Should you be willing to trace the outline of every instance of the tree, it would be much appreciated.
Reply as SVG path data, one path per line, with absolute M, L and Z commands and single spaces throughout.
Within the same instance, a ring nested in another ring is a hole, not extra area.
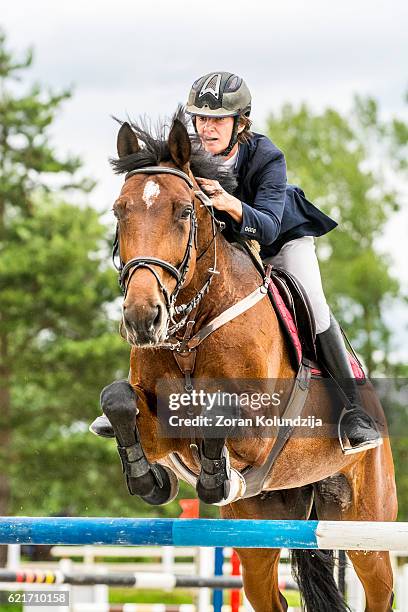
M 117 280 L 108 265 L 106 237 L 107 230 L 92 207 L 67 204 L 64 200 L 74 191 L 85 194 L 93 187 L 92 181 L 77 178 L 81 160 L 72 157 L 60 158 L 50 144 L 48 131 L 61 105 L 70 95 L 68 91 L 55 95 L 36 85 L 22 93 L 18 80 L 20 73 L 31 66 L 31 51 L 20 61 L 15 61 L 6 47 L 5 34 L 0 34 L 0 400 L 0 514 L 61 511 L 69 498 L 75 503 L 74 484 L 81 481 L 78 452 L 90 436 L 83 433 L 84 423 L 97 414 L 97 400 L 100 388 L 114 377 L 126 375 L 128 349 L 116 332 L 116 324 L 108 316 L 107 307 L 117 296 Z M 104 466 L 113 455 L 114 448 L 102 446 L 97 458 Z M 89 448 L 81 453 L 95 469 L 89 450 L 98 447 L 91 442 Z M 69 476 L 62 482 L 58 474 L 62 467 Z M 57 495 L 58 488 L 65 489 L 65 495 Z M 67 448 L 60 443 L 65 437 Z
M 399 209 L 406 196 L 402 190 L 407 171 L 408 125 L 396 117 L 382 122 L 376 100 L 356 97 L 351 112 L 345 116 L 330 107 L 321 113 L 313 113 L 305 104 L 296 109 L 290 105 L 284 105 L 279 114 L 269 116 L 267 129 L 272 140 L 286 152 L 289 181 L 301 186 L 311 200 L 339 222 L 339 227 L 317 241 L 324 287 L 329 303 L 338 316 L 345 324 L 353 344 L 362 356 L 370 375 L 388 376 L 389 380 L 375 380 L 389 422 L 397 480 L 400 516 L 405 521 L 408 514 L 408 480 L 406 476 L 407 436 L 406 382 L 408 373 L 406 365 L 389 361 L 391 333 L 383 313 L 399 300 L 404 300 L 398 279 L 390 272 L 390 257 L 379 249 L 377 239 L 382 235 L 387 222 Z
M 380 121 L 377 103 L 372 99 L 356 98 L 352 110 L 346 117 L 330 107 L 320 114 L 315 114 L 304 104 L 297 109 L 287 103 L 278 115 L 270 115 L 267 124 L 268 135 L 286 152 L 289 181 L 302 186 L 309 198 L 339 222 L 339 228 L 317 241 L 326 294 L 333 309 L 345 323 L 355 346 L 363 357 L 370 374 L 385 373 L 389 370 L 388 358 L 391 332 L 384 320 L 383 311 L 399 296 L 400 288 L 398 280 L 390 273 L 390 257 L 378 249 L 377 239 L 382 235 L 386 222 L 398 210 L 402 195 L 395 186 L 406 171 L 407 126 L 400 120 Z
M 0 515 L 12 514 L 41 515 L 68 513 L 74 515 L 144 515 L 148 507 L 144 502 L 128 495 L 122 476 L 115 443 L 95 438 L 87 430 L 88 424 L 99 414 L 98 401 L 100 389 L 114 379 L 127 377 L 130 347 L 119 337 L 117 317 L 111 315 L 120 290 L 109 257 L 113 231 L 101 223 L 100 216 L 91 206 L 66 203 L 73 190 L 85 196 L 94 183 L 77 177 L 81 161 L 76 158 L 61 159 L 51 148 L 48 131 L 63 101 L 69 98 L 69 91 L 59 94 L 47 93 L 38 85 L 23 94 L 11 86 L 16 76 L 31 65 L 31 52 L 20 62 L 16 62 L 6 48 L 5 35 L 0 35 L 0 149 L 1 153 L 0 220 Z M 155 511 L 162 515 L 178 514 L 178 508 L 176 503 Z M 188 495 L 188 487 L 183 487 L 183 494 Z

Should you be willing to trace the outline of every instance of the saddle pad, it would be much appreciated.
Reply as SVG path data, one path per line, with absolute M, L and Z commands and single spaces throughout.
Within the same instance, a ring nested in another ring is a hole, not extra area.
M 294 357 L 296 368 L 299 368 L 303 355 L 302 346 L 297 328 L 292 315 L 281 296 L 275 283 L 271 280 L 269 284 L 269 291 L 276 313 L 288 339 L 292 355 Z M 356 379 L 365 380 L 365 374 L 360 364 L 354 356 L 349 353 L 350 364 Z M 321 377 L 325 376 L 324 370 L 320 369 L 319 365 L 316 362 L 316 367 L 312 367 L 312 375 L 316 377 Z

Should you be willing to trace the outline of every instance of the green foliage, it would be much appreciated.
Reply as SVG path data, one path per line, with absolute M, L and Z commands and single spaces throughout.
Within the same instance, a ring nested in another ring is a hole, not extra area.
M 337 316 L 343 321 L 354 346 L 362 356 L 370 374 L 407 379 L 407 367 L 389 360 L 391 332 L 385 321 L 384 312 L 399 300 L 404 300 L 398 279 L 390 272 L 391 264 L 389 256 L 378 248 L 378 239 L 382 236 L 387 222 L 400 207 L 404 196 L 402 189 L 407 169 L 408 125 L 398 118 L 382 122 L 376 100 L 356 97 L 350 113 L 344 115 L 330 108 L 321 113 L 314 113 L 305 104 L 297 108 L 286 104 L 278 114 L 270 116 L 267 127 L 269 136 L 286 153 L 289 181 L 299 185 L 305 190 L 307 197 L 339 222 L 339 227 L 317 241 L 324 287 L 329 302 Z M 407 448 L 407 405 L 394 399 L 384 398 L 392 433 L 391 439 L 396 469 L 401 519 L 406 520 L 408 513 L 408 480 L 406 476 Z
M 49 141 L 48 129 L 54 120 L 62 102 L 70 97 L 69 90 L 60 93 L 46 92 L 37 84 L 30 87 L 28 91 L 23 91 L 14 84 L 20 79 L 20 72 L 32 64 L 32 52 L 28 52 L 22 62 L 14 61 L 11 54 L 7 49 L 5 35 L 0 30 L 0 171 L 1 175 L 0 190 L 0 238 L 7 227 L 8 222 L 16 215 L 29 213 L 34 193 L 40 186 L 45 190 L 49 190 L 50 174 L 56 175 L 63 180 L 70 176 L 70 187 L 82 190 L 90 189 L 93 185 L 88 181 L 78 180 L 72 181 L 74 173 L 80 168 L 81 162 L 76 157 L 58 158 Z
M 99 488 L 98 473 L 103 470 L 103 481 L 119 482 L 114 470 L 118 465 L 113 447 L 101 444 L 85 431 L 88 423 L 99 413 L 98 398 L 100 389 L 113 378 L 127 376 L 128 348 L 117 334 L 117 324 L 108 317 L 109 307 L 118 295 L 117 282 L 108 262 L 109 247 L 105 237 L 110 233 L 90 206 L 74 206 L 65 202 L 68 189 L 88 190 L 91 181 L 76 180 L 80 162 L 77 158 L 60 159 L 49 144 L 48 129 L 69 92 L 59 94 L 47 93 L 37 85 L 24 94 L 10 86 L 19 73 L 31 65 L 31 52 L 20 62 L 15 62 L 5 46 L 5 36 L 0 35 L 0 301 L 2 306 L 0 320 L 0 513 L 46 514 L 65 510 L 86 513 L 85 495 L 89 497 L 88 506 L 95 512 L 103 507 L 107 514 L 110 509 L 105 492 L 114 485 Z M 49 186 L 50 172 L 59 176 L 58 188 Z
M 32 515 L 60 514 L 137 516 L 151 513 L 151 507 L 127 492 L 114 442 L 95 438 L 87 430 L 89 424 L 100 412 L 98 404 L 100 389 L 114 379 L 127 377 L 130 349 L 117 332 L 117 321 L 111 319 L 112 306 L 119 295 L 116 275 L 111 268 L 109 255 L 112 232 L 102 224 L 95 210 L 86 205 L 75 206 L 65 201 L 72 188 L 88 192 L 91 181 L 76 179 L 81 161 L 75 158 L 61 160 L 49 145 L 48 131 L 69 91 L 59 94 L 47 93 L 37 85 L 24 94 L 17 92 L 8 84 L 32 63 L 31 51 L 21 62 L 15 62 L 5 46 L 5 36 L 0 35 L 0 148 L 1 154 L 0 221 L 0 301 L 2 305 L 0 321 L 0 462 L 0 514 L 9 513 Z M 159 516 L 177 516 L 180 512 L 178 502 L 153 511 Z M 191 487 L 182 484 L 181 496 L 192 497 Z M 56 175 L 52 190 L 49 185 L 51 172 Z
M 109 588 L 109 603 L 113 604 L 128 603 L 134 603 L 153 604 L 159 602 L 165 604 L 192 604 L 194 601 L 194 595 L 196 591 L 184 589 L 176 589 L 170 592 L 158 589 L 151 589 L 113 588 Z
M 363 357 L 370 373 L 387 373 L 390 364 L 382 357 L 375 358 L 375 349 L 381 349 L 385 353 L 389 352 L 390 331 L 384 321 L 383 312 L 398 297 L 400 290 L 399 281 L 391 274 L 389 257 L 378 249 L 378 238 L 382 236 L 387 221 L 399 208 L 400 195 L 396 187 L 403 174 L 407 145 L 407 126 L 400 120 L 381 122 L 376 100 L 356 97 L 351 112 L 346 116 L 330 108 L 319 114 L 313 113 L 305 104 L 297 108 L 285 104 L 279 115 L 270 115 L 267 125 L 268 135 L 286 152 L 289 181 L 299 185 L 306 191 L 306 196 L 339 222 L 339 228 L 317 241 L 321 262 L 321 269 L 328 300 L 336 314 L 345 322 L 354 344 Z

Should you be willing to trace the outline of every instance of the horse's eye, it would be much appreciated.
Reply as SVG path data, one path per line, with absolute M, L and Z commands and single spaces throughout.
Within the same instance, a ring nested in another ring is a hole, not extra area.
M 190 217 L 193 211 L 193 209 L 191 206 L 187 206 L 182 212 L 180 216 L 181 219 L 186 219 Z

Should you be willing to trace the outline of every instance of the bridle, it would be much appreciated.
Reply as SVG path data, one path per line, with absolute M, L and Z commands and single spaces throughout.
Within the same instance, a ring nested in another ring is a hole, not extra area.
M 125 298 L 133 274 L 139 269 L 146 268 L 152 273 L 156 280 L 164 297 L 170 322 L 166 335 L 166 341 L 170 340 L 174 334 L 185 326 L 192 310 L 196 308 L 209 289 L 213 276 L 219 273 L 216 268 L 217 262 L 216 234 L 224 229 L 224 223 L 215 218 L 211 200 L 201 191 L 195 191 L 193 182 L 189 175 L 179 169 L 162 166 L 151 166 L 132 170 L 126 174 L 125 181 L 137 174 L 170 174 L 178 177 L 185 181 L 194 194 L 193 205 L 190 215 L 190 224 L 188 240 L 182 261 L 177 267 L 170 263 L 157 257 L 145 256 L 136 257 L 124 263 L 120 256 L 119 235 L 119 225 L 117 225 L 112 252 L 113 263 L 119 274 L 119 284 Z M 213 266 L 208 269 L 209 275 L 203 286 L 187 304 L 176 305 L 177 297 L 185 282 L 190 267 L 193 245 L 197 248 L 198 221 L 194 203 L 195 198 L 199 199 L 211 216 L 212 228 L 212 240 L 197 257 L 198 261 L 213 243 L 214 247 L 214 259 Z M 157 266 L 170 273 L 176 280 L 175 288 L 170 294 L 159 275 L 153 266 Z M 176 321 L 175 316 L 181 316 L 180 320 Z

